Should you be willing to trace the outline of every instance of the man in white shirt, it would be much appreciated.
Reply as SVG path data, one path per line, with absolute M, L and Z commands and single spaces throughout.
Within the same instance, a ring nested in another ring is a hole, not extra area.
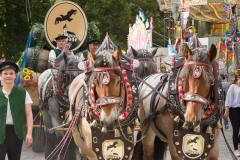
M 57 45 L 57 47 L 56 48 L 51 50 L 49 54 L 49 63 L 51 67 L 54 67 L 55 60 L 61 53 L 66 46 L 67 44 L 67 36 L 63 35 L 59 35 L 55 38 Z

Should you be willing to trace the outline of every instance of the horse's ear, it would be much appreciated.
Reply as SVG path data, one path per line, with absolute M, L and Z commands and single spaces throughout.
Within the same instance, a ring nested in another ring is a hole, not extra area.
M 191 51 L 188 46 L 187 44 L 183 44 L 182 51 L 183 56 L 186 61 L 190 56 L 191 54 Z
M 215 45 L 213 44 L 212 44 L 208 52 L 208 56 L 211 63 L 212 62 L 216 56 L 217 52 L 217 49 Z
M 138 53 L 132 46 L 131 48 L 134 58 L 137 58 L 138 54 Z
M 90 63 L 90 65 L 93 65 L 96 58 L 96 55 L 94 53 L 88 52 L 88 59 Z
M 154 57 L 157 52 L 158 48 L 156 48 L 152 51 L 151 55 L 152 53 L 152 57 Z
M 117 63 L 119 63 L 121 59 L 122 54 L 122 50 L 120 46 L 118 46 L 117 50 L 113 52 L 115 53 L 112 54 L 112 56 Z

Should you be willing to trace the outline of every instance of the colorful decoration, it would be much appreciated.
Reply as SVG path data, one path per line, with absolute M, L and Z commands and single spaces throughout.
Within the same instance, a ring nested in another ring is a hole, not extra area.
M 149 21 L 145 16 L 143 12 L 142 13 L 140 10 L 139 15 L 136 16 L 136 20 L 134 24 L 132 25 L 131 23 L 129 26 L 128 43 L 128 49 L 132 47 L 135 49 L 146 49 L 150 51 L 151 51 L 152 45 L 152 31 L 154 27 L 154 23 L 153 18 L 150 18 L 150 23 Z
M 219 64 L 223 65 L 223 66 L 219 68 L 224 71 L 223 72 L 230 74 L 230 76 L 233 76 L 235 73 L 237 68 L 236 55 L 234 48 L 235 44 L 234 40 L 232 38 L 226 37 L 222 37 L 221 40 L 218 41 L 217 52 L 217 59 Z
M 37 81 L 34 80 L 33 75 L 34 71 L 27 68 L 23 68 L 21 71 L 20 76 L 21 74 L 22 80 L 19 85 L 20 86 L 25 87 L 32 86 L 36 86 L 38 85 Z
M 189 1 L 185 1 L 187 2 L 181 3 L 180 9 L 181 7 L 181 25 L 183 26 L 181 26 L 184 30 L 186 28 L 187 20 L 188 22 L 189 12 Z

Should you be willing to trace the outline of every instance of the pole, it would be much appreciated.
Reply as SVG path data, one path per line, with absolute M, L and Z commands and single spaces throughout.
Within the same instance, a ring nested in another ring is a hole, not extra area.
M 236 45 L 234 46 L 236 46 L 235 50 L 236 54 L 236 61 L 237 65 L 236 63 L 237 69 L 239 69 L 239 60 L 238 47 L 238 39 L 237 34 L 236 32 L 235 37 L 237 40 L 236 41 Z M 236 20 L 238 21 L 238 4 L 236 4 L 235 10 L 236 16 Z M 237 23 L 238 23 L 239 22 L 237 22 Z

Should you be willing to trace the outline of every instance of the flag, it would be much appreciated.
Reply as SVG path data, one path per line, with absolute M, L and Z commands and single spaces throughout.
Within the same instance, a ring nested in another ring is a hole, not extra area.
M 150 25 L 148 19 L 147 19 L 145 23 L 145 25 L 146 29 L 150 27 Z
M 143 12 L 141 11 L 139 11 L 139 16 L 143 22 L 144 20 L 145 22 L 146 18 Z

